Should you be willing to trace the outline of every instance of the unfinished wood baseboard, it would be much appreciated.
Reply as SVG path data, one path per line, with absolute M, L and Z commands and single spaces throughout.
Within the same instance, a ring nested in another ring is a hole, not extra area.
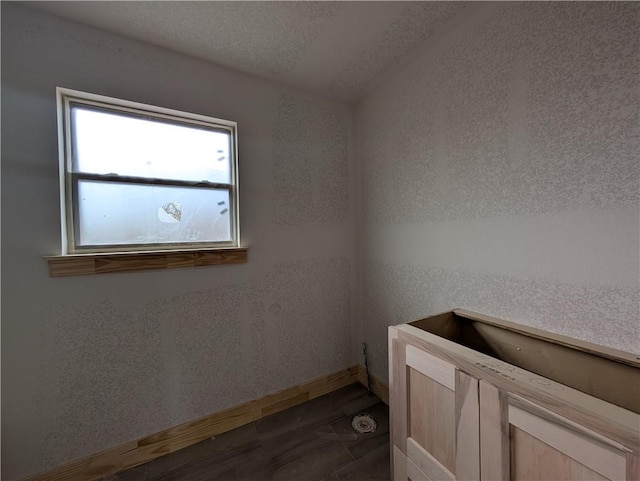
M 348 385 L 359 382 L 366 386 L 366 372 L 362 366 L 355 365 L 330 375 L 321 377 L 306 383 L 288 388 L 278 392 L 213 414 L 112 448 L 26 479 L 25 481 L 94 481 L 153 460 L 162 456 L 223 433 L 331 392 Z M 371 377 L 371 388 L 374 394 L 388 404 L 388 388 L 377 378 Z

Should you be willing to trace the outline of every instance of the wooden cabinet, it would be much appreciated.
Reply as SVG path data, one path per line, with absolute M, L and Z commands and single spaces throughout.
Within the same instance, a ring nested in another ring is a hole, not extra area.
M 390 328 L 389 335 L 392 456 L 394 479 L 403 481 L 440 480 L 640 480 L 640 364 L 634 355 L 601 347 L 461 310 Z
M 392 345 L 394 364 L 394 398 L 392 402 L 393 442 L 429 479 L 479 479 L 479 437 L 478 380 L 458 369 L 452 364 L 442 360 L 409 343 L 393 338 Z

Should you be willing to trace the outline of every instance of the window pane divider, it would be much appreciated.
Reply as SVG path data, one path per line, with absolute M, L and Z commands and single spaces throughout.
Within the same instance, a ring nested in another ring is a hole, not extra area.
M 88 180 L 137 184 L 175 186 L 183 187 L 204 188 L 231 190 L 233 184 L 225 183 L 217 183 L 204 180 L 193 181 L 133 176 L 123 176 L 116 174 L 100 174 L 80 172 L 74 172 L 70 174 L 75 183 L 79 180 Z

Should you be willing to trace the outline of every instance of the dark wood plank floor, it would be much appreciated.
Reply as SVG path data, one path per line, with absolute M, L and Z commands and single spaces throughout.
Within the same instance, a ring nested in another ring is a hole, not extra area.
M 108 478 L 104 481 L 313 481 L 377 481 L 390 479 L 388 407 L 359 384 L 355 384 L 226 433 Z M 351 417 L 357 413 L 368 413 L 378 421 L 376 433 L 358 434 L 351 428 Z

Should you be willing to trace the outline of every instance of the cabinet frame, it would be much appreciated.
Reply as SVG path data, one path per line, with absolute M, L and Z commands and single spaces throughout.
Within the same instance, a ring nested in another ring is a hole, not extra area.
M 392 463 L 397 462 L 398 455 L 394 450 L 394 446 L 429 479 L 445 479 L 450 481 L 476 479 L 480 477 L 479 405 L 478 380 L 458 369 L 453 365 L 407 342 L 395 338 L 390 340 L 391 362 L 393 369 L 393 383 L 390 391 L 392 408 L 390 413 L 392 429 Z M 453 445 L 454 453 L 450 453 L 454 459 L 453 471 L 444 465 L 434 456 L 422 447 L 420 443 L 409 434 L 409 418 L 406 406 L 408 405 L 407 394 L 409 388 L 408 371 L 412 369 L 446 389 L 453 391 L 455 402 L 453 415 L 455 420 L 453 436 Z
M 413 479 L 406 471 L 412 471 L 421 479 L 456 479 L 451 472 L 429 472 L 430 467 L 418 461 L 425 458 L 407 432 L 407 374 L 410 368 L 424 373 L 431 379 L 453 389 L 456 394 L 456 472 L 458 479 L 508 480 L 512 477 L 514 453 L 518 454 L 518 459 L 525 459 L 526 452 L 511 445 L 512 438 L 533 443 L 541 442 L 579 464 L 577 471 L 585 467 L 606 479 L 640 479 L 640 414 L 634 412 L 460 344 L 412 325 L 401 325 L 389 327 L 389 364 L 392 471 L 395 479 Z M 462 393 L 468 383 L 475 384 L 475 392 L 469 398 L 476 398 L 472 409 Z M 440 331 L 448 329 L 442 320 L 459 311 L 434 317 Z M 469 434 L 468 426 L 475 424 L 478 434 Z M 469 449 L 464 456 L 458 456 L 457 449 Z M 472 469 L 464 466 L 463 460 L 471 460 Z M 625 358 L 623 363 L 636 367 L 631 359 Z M 467 433 L 458 433 L 460 426 L 466 426 Z M 489 318 L 493 325 L 500 324 L 500 320 Z M 467 439 L 468 448 L 457 439 Z M 465 317 L 474 314 L 462 311 Z M 534 335 L 541 337 L 539 330 Z

